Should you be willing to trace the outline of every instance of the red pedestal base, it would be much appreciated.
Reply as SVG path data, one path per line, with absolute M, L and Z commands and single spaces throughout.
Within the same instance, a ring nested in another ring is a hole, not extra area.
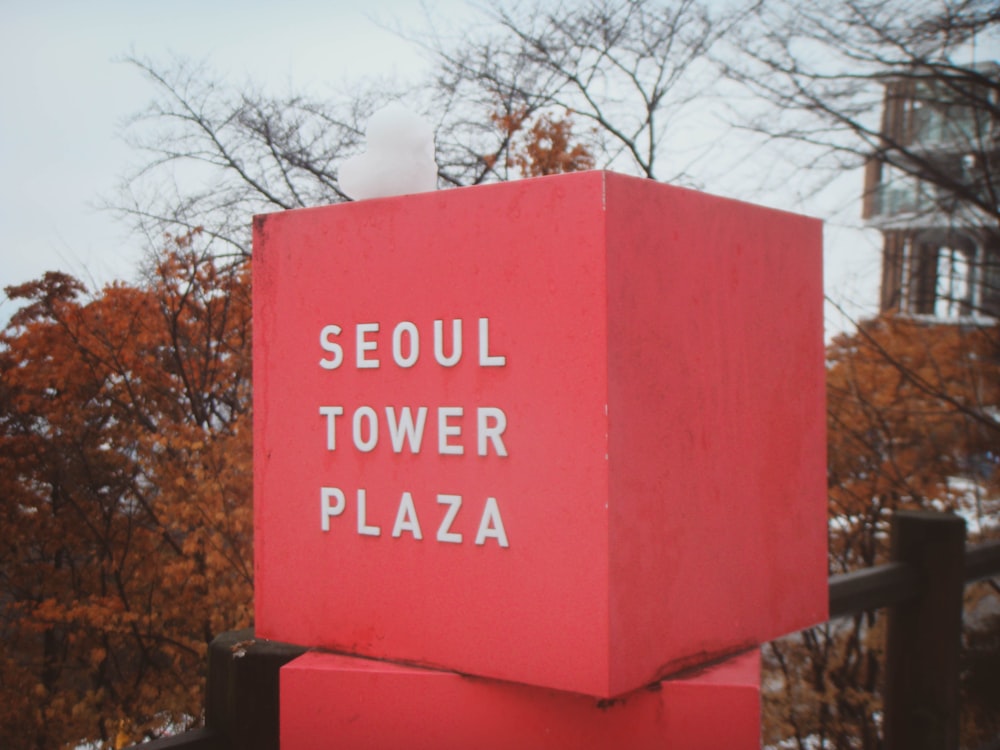
M 281 747 L 285 750 L 365 749 L 396 748 L 443 750 L 448 748 L 543 749 L 679 748 L 684 750 L 759 749 L 759 651 L 754 650 L 693 675 L 669 679 L 609 701 L 577 694 L 333 654 L 308 653 L 281 669 Z

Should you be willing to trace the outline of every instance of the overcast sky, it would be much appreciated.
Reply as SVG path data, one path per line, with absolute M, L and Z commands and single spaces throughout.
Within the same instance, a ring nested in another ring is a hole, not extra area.
M 154 91 L 135 68 L 120 61 L 129 54 L 164 62 L 173 54 L 206 61 L 220 76 L 237 83 L 250 79 L 268 85 L 320 94 L 328 87 L 373 73 L 416 77 L 426 66 L 417 50 L 384 27 L 421 25 L 426 19 L 419 0 L 287 0 L 283 2 L 190 0 L 168 2 L 39 0 L 34 3 L 0 0 L 0 66 L 0 288 L 37 278 L 47 270 L 64 270 L 98 286 L 116 278 L 132 279 L 144 245 L 97 205 L 114 196 L 116 183 L 140 158 L 122 140 L 123 122 L 146 105 Z M 857 220 L 855 201 L 861 177 L 848 175 L 836 205 L 811 213 L 827 220 L 826 267 L 828 293 L 870 313 L 878 292 L 879 236 L 840 228 Z M 472 19 L 476 13 L 462 0 L 430 0 L 435 18 Z M 788 210 L 800 210 L 793 196 L 777 196 L 768 202 Z M 14 306 L 0 293 L 0 326 L 9 318 Z
M 417 74 L 424 64 L 419 52 L 382 27 L 423 23 L 424 14 L 417 0 L 305 0 L 218 2 L 211 0 L 175 0 L 171 2 L 39 0 L 33 3 L 0 0 L 0 215 L 0 288 L 36 278 L 48 270 L 64 270 L 101 285 L 114 278 L 130 278 L 143 247 L 106 213 L 97 209 L 102 197 L 112 197 L 116 183 L 138 158 L 122 141 L 123 121 L 143 108 L 154 92 L 150 84 L 120 59 L 129 54 L 164 61 L 174 54 L 205 61 L 223 76 L 238 82 L 248 79 L 322 93 L 325 87 L 372 73 L 406 76 Z M 434 15 L 470 13 L 460 0 L 433 0 Z M 10 316 L 12 305 L 0 294 L 0 324 Z

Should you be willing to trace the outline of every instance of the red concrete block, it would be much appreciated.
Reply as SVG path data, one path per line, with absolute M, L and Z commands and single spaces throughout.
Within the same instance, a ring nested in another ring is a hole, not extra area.
M 715 655 L 725 655 L 827 619 L 825 426 L 820 222 L 639 179 L 591 172 L 273 214 L 256 219 L 254 240 L 256 629 L 260 637 L 601 696 L 616 696 Z
M 610 701 L 559 691 L 330 654 L 309 653 L 283 667 L 280 676 L 280 729 L 282 750 L 399 748 L 445 750 L 452 748 L 543 750 L 607 750 L 655 748 L 659 750 L 756 750 L 760 747 L 759 652 L 754 650 L 698 675 L 668 680 Z

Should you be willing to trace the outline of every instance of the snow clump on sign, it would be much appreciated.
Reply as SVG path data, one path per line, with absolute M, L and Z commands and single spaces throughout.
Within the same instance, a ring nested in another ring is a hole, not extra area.
M 430 124 L 398 103 L 392 103 L 372 114 L 367 127 L 367 151 L 345 161 L 340 167 L 339 176 L 340 187 L 349 197 L 358 200 L 431 191 L 436 188 L 437 170 L 434 154 L 434 134 Z

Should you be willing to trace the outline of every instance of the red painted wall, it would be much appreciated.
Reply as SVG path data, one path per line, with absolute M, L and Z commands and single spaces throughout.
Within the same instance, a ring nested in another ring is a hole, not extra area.
M 821 228 L 818 221 L 610 173 L 592 172 L 258 216 L 254 236 L 256 629 L 263 637 L 601 696 L 620 695 L 692 663 L 761 642 L 827 618 Z M 462 357 L 454 357 L 454 320 L 461 320 Z M 410 445 L 424 419 L 419 451 Z

